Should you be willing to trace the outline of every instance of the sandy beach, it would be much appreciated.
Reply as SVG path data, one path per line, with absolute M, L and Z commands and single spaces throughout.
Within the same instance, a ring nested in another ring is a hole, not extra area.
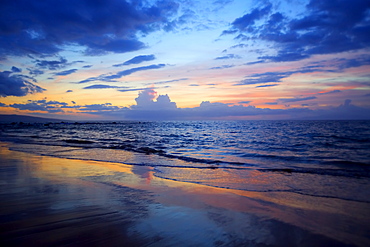
M 124 164 L 59 158 L 37 155 L 9 150 L 7 143 L 0 143 L 0 246 L 7 246 L 368 246 L 370 242 L 370 212 L 368 203 L 329 198 L 309 196 L 286 192 L 251 192 L 219 188 L 162 179 L 155 176 L 155 170 L 148 166 L 133 166 Z

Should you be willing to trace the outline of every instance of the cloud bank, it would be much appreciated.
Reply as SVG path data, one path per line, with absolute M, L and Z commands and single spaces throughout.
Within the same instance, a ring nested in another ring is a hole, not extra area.
M 198 107 L 188 108 L 178 108 L 175 102 L 172 102 L 168 95 L 158 95 L 156 91 L 152 88 L 146 88 L 139 92 L 138 96 L 135 100 L 136 104 L 129 107 L 125 107 L 115 106 L 110 103 L 83 105 L 79 105 L 72 101 L 72 105 L 65 102 L 41 100 L 35 101 L 30 100 L 22 104 L 13 104 L 7 105 L 0 102 L 0 107 L 11 107 L 20 110 L 48 113 L 63 113 L 65 114 L 73 112 L 85 113 L 101 117 L 103 119 L 128 120 L 193 120 L 216 119 L 319 119 L 339 120 L 344 119 L 370 119 L 370 109 L 360 107 L 352 104 L 352 100 L 348 99 L 342 104 L 336 107 L 313 110 L 303 106 L 307 105 L 302 103 L 302 108 L 273 109 L 267 108 L 260 108 L 250 105 L 251 101 L 243 101 L 238 105 L 233 105 L 217 102 L 203 101 Z M 285 103 L 298 102 L 311 100 L 315 100 L 317 96 L 310 97 L 282 98 L 277 100 Z M 276 102 L 265 103 L 273 106 Z

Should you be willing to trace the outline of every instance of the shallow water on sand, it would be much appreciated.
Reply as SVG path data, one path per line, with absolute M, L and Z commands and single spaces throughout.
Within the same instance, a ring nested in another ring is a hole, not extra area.
M 121 163 L 88 161 L 40 156 L 8 150 L 8 144 L 0 144 L 0 180 L 2 184 L 0 192 L 0 242 L 7 246 L 115 246 L 119 245 L 136 246 L 353 246 L 367 246 L 369 242 L 369 223 L 370 217 L 368 203 L 323 197 L 317 197 L 289 192 L 255 192 L 211 187 L 193 183 L 178 182 L 154 176 L 155 167 L 127 165 Z
M 106 122 L 90 123 L 0 124 L 1 140 L 16 143 L 10 149 L 51 156 L 76 159 L 115 162 L 153 168 L 153 176 L 171 180 L 195 183 L 215 187 L 258 192 L 289 192 L 312 196 L 370 203 L 370 177 L 370 121 L 176 121 L 158 122 Z

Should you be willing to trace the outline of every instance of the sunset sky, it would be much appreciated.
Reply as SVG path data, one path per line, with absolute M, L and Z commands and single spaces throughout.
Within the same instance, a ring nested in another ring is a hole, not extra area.
M 370 119 L 370 1 L 360 0 L 188 0 L 50 0 L 46 1 L 14 0 L 1 0 L 0 8 L 0 114 L 16 114 L 74 120 L 177 119 Z

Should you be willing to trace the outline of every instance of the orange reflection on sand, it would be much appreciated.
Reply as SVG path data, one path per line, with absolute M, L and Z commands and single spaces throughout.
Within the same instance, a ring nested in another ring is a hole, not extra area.
M 250 215 L 256 215 L 262 223 L 261 231 L 274 227 L 278 221 L 330 237 L 348 243 L 352 241 L 366 247 L 366 233 L 357 234 L 351 229 L 368 229 L 369 215 L 368 204 L 335 199 L 310 196 L 289 192 L 252 192 L 244 190 L 225 189 L 196 184 L 200 181 L 214 183 L 214 185 L 227 184 L 244 184 L 246 189 L 266 187 L 277 188 L 285 186 L 284 174 L 263 172 L 255 170 L 228 171 L 228 169 L 189 169 L 190 177 L 196 182 L 190 183 L 173 181 L 153 176 L 154 168 L 147 166 L 134 166 L 115 163 L 75 160 L 32 155 L 13 151 L 0 147 L 0 154 L 7 157 L 2 166 L 13 166 L 17 169 L 11 170 L 14 177 L 14 198 L 19 198 L 15 200 L 4 200 L 9 215 L 20 214 L 30 209 L 30 201 L 32 212 L 43 212 L 42 218 L 37 215 L 22 222 L 17 220 L 17 224 L 23 228 L 16 228 L 20 238 L 24 230 L 32 236 L 39 231 L 44 231 L 49 238 L 64 238 L 79 231 L 84 234 L 83 230 L 95 225 L 97 230 L 88 233 L 97 234 L 103 232 L 109 225 L 103 223 L 109 217 L 120 226 L 124 219 L 145 221 L 156 208 L 168 209 L 178 205 L 178 213 L 189 219 L 186 213 L 195 208 L 201 213 L 189 215 L 191 221 L 204 213 L 217 224 L 224 229 L 229 228 L 232 235 L 239 231 L 244 237 L 246 227 L 255 228 L 255 221 L 248 221 Z M 166 215 L 168 222 L 178 224 L 174 215 Z M 27 198 L 18 197 L 20 183 Z M 175 173 L 184 174 L 184 169 L 171 168 Z M 112 232 L 108 231 L 102 237 L 106 242 Z M 240 215 L 246 216 L 247 222 L 238 221 Z M 117 218 L 119 212 L 126 212 L 125 217 Z M 38 189 L 27 195 L 27 191 L 31 187 Z M 141 216 L 141 212 L 146 210 L 149 215 Z M 50 234 L 54 229 L 59 229 L 57 234 Z M 186 231 L 180 231 L 178 236 L 186 234 Z M 66 218 L 71 223 L 65 226 Z M 288 231 L 284 236 L 291 235 Z M 14 203 L 18 206 L 15 210 Z M 52 215 L 45 212 L 52 212 Z
M 154 176 L 153 168 L 149 167 L 142 167 L 113 163 L 65 159 L 43 156 L 37 156 L 19 153 L 16 158 L 22 160 L 24 164 L 31 164 L 23 167 L 19 172 L 20 176 L 26 176 L 31 173 L 49 180 L 61 181 L 64 178 L 88 178 L 86 177 L 108 176 L 112 183 L 140 189 L 144 189 L 157 192 L 173 193 L 177 195 L 183 195 L 196 196 L 201 201 L 217 207 L 230 208 L 241 211 L 250 211 L 252 208 L 243 206 L 240 202 L 244 200 L 248 200 L 249 205 L 254 204 L 256 200 L 267 202 L 291 208 L 348 215 L 354 210 L 348 211 L 347 208 L 356 208 L 356 217 L 368 217 L 367 209 L 355 202 L 336 200 L 330 198 L 308 197 L 307 196 L 288 192 L 259 192 L 244 190 L 217 188 L 199 184 L 173 181 L 159 178 Z M 215 185 L 235 183 L 248 185 L 250 190 L 259 190 L 261 186 L 270 185 L 276 188 L 284 188 L 278 175 L 270 174 L 252 170 L 242 176 L 237 176 L 236 173 L 230 173 L 223 169 L 207 169 L 207 175 L 213 178 L 209 180 Z M 199 178 L 196 182 L 207 182 L 200 176 L 205 176 L 198 169 L 194 169 L 190 176 L 194 179 Z M 13 155 L 15 151 L 10 151 L 5 148 L 1 148 L 2 154 L 7 155 Z M 220 194 L 235 199 L 226 201 L 218 199 Z M 255 208 L 262 209 L 261 204 L 257 203 Z M 114 176 L 117 172 L 122 174 L 122 176 Z M 246 199 L 241 199 L 241 196 Z
M 119 163 L 113 163 L 65 159 L 43 156 L 25 155 L 17 155 L 17 159 L 21 159 L 24 163 L 33 165 L 23 166 L 19 172 L 25 176 L 31 173 L 49 180 L 59 181 L 65 178 L 82 178 L 104 176 L 109 178 L 112 183 L 155 192 L 160 194 L 164 192 L 163 202 L 175 203 L 173 196 L 183 198 L 178 202 L 186 203 L 186 197 L 195 197 L 205 203 L 216 207 L 227 208 L 244 212 L 268 212 L 276 218 L 285 218 L 289 221 L 296 221 L 292 219 L 289 220 L 286 212 L 277 209 L 276 205 L 294 210 L 307 210 L 316 212 L 345 215 L 357 218 L 369 218 L 368 209 L 360 203 L 329 198 L 312 197 L 290 192 L 282 192 L 287 189 L 282 179 L 281 174 L 269 173 L 253 170 L 243 173 L 229 172 L 225 169 L 191 169 L 190 176 L 196 183 L 191 183 L 172 181 L 155 177 L 153 167 L 124 165 Z M 215 186 L 220 185 L 230 186 L 234 184 L 246 184 L 245 190 L 217 188 L 198 184 L 197 183 L 208 183 Z M 272 190 L 283 190 L 280 192 L 257 192 L 267 187 Z M 13 151 L 2 148 L 2 154 L 13 155 Z M 353 215 L 354 209 L 356 209 L 356 215 Z M 265 203 L 272 203 L 273 207 Z M 122 173 L 118 177 L 117 173 Z M 226 197 L 227 200 L 221 199 Z
M 154 178 L 153 173 L 154 175 L 153 171 L 149 171 L 151 172 L 148 172 L 148 174 L 146 182 L 148 184 L 150 184 L 151 180 Z
M 37 170 L 40 173 L 56 174 L 61 175 L 68 177 L 81 178 L 85 177 L 94 176 L 113 175 L 114 172 L 132 173 L 131 170 L 131 166 L 126 165 L 122 164 L 109 163 L 93 161 L 74 160 L 68 159 L 66 162 L 62 159 L 40 156 L 38 162 Z

